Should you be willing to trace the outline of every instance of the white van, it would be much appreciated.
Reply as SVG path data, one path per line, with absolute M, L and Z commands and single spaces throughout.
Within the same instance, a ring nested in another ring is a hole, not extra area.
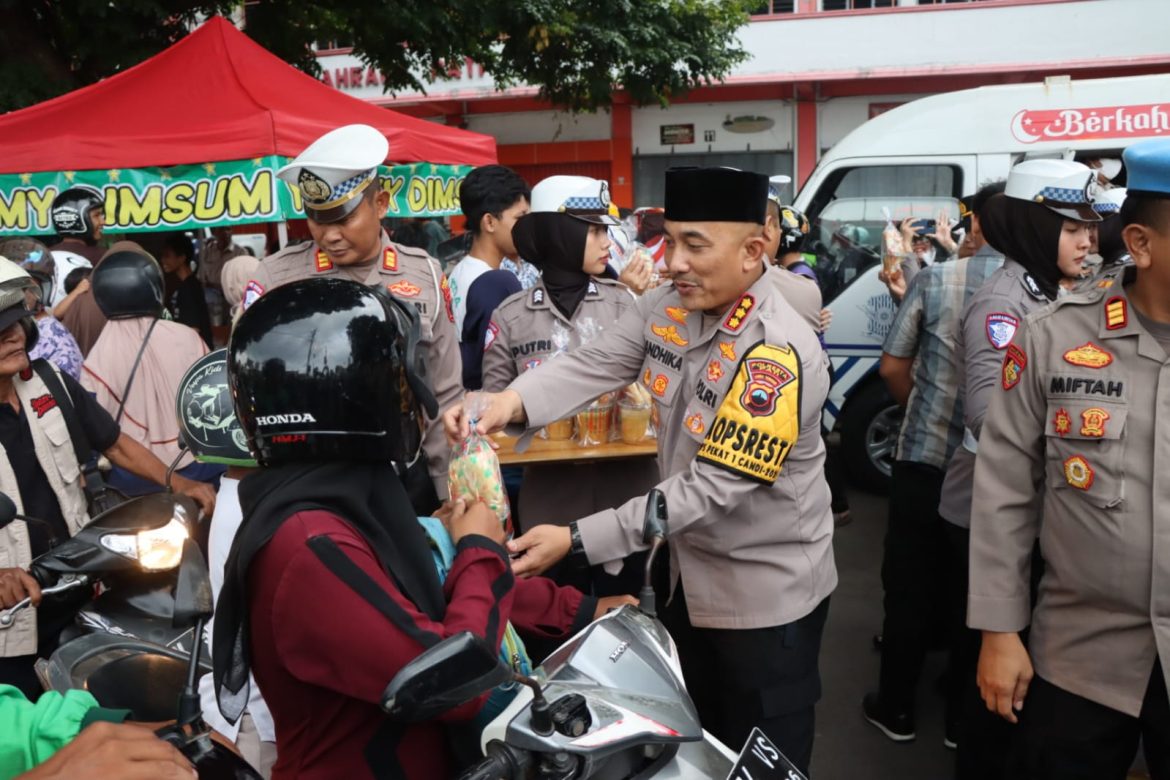
M 834 321 L 825 338 L 836 378 L 823 414 L 825 429 L 840 431 L 844 466 L 856 486 L 884 489 L 892 464 L 901 412 L 888 395 L 877 371 L 882 345 L 897 309 L 877 275 L 880 268 L 880 242 L 887 209 L 896 221 L 907 216 L 934 218 L 944 208 L 954 220 L 958 211 L 957 198 L 974 193 L 984 183 L 1005 178 L 1013 164 L 1030 157 L 1117 158 L 1128 144 L 1145 138 L 1170 136 L 1170 74 L 1079 81 L 1057 76 L 1040 83 L 984 87 L 928 97 L 900 106 L 864 123 L 827 152 L 797 196 L 794 205 L 808 216 L 813 226 L 812 241 L 806 251 L 817 255 L 817 272 Z

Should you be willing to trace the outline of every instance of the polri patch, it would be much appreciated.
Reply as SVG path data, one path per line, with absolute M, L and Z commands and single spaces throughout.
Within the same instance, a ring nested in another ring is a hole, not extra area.
M 1111 353 L 1089 342 L 1079 347 L 1066 351 L 1063 356 L 1064 360 L 1070 364 L 1097 369 L 1110 365 L 1114 359 Z
M 1082 436 L 1097 438 L 1104 438 L 1106 431 L 1105 425 L 1111 416 L 1105 409 L 1098 407 L 1093 407 L 1085 410 L 1081 413 L 1082 425 L 1080 432 Z
M 685 425 L 690 432 L 696 435 L 701 435 L 705 432 L 706 428 L 702 415 L 695 413 L 685 418 Z
M 1066 480 L 1070 486 L 1082 490 L 1089 490 L 1094 480 L 1095 472 L 1085 458 L 1079 455 L 1075 455 L 1065 460 L 1063 464 L 1063 469 Z
M 781 347 L 759 342 L 745 353 L 737 368 L 732 383 L 709 428 L 696 459 L 769 486 L 778 478 L 784 461 L 798 439 L 801 425 L 800 412 L 800 356 L 790 345 Z
M 1002 369 L 1002 385 L 1005 390 L 1010 390 L 1018 384 L 1027 364 L 1027 358 L 1023 350 L 1014 344 L 1010 344 L 1007 349 Z
M 650 385 L 650 390 L 656 395 L 663 398 L 669 386 L 669 378 L 662 374 L 657 374 Z
M 995 349 L 1000 350 L 1006 348 L 1014 336 L 1020 323 L 1017 318 L 1009 314 L 996 312 L 987 315 L 985 323 L 985 330 L 988 340 Z
M 1111 330 L 1117 330 L 1125 328 L 1128 323 L 1128 315 L 1126 299 L 1122 296 L 1115 296 L 1108 299 L 1105 304 L 1106 329 Z

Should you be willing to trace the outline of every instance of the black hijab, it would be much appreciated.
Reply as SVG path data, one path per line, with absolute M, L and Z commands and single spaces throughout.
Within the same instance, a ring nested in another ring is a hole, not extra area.
M 979 212 L 981 230 L 987 241 L 994 249 L 1024 266 L 1047 297 L 1052 301 L 1057 297 L 1062 274 L 1057 265 L 1060 238 L 1065 218 L 1040 204 L 1009 197 L 1001 193 L 991 197 Z
M 403 594 L 433 620 L 441 620 L 445 613 L 445 600 L 427 539 L 398 477 L 390 464 L 366 462 L 332 462 L 324 463 L 295 463 L 254 471 L 238 486 L 243 520 L 228 557 L 222 589 L 216 605 L 214 638 L 212 652 L 215 688 L 221 712 L 234 724 L 247 704 L 250 661 L 248 567 L 289 516 L 303 510 L 324 509 L 344 518 L 369 542 L 382 565 Z
M 528 213 L 520 218 L 513 227 L 512 236 L 520 256 L 541 270 L 543 282 L 554 305 L 567 318 L 571 319 L 587 292 L 591 276 L 583 271 L 585 247 L 590 224 L 562 213 L 548 212 Z

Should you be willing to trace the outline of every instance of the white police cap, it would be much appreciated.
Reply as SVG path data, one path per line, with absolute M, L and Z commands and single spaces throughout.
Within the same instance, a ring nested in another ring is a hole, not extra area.
M 610 200 L 608 182 L 581 176 L 557 175 L 542 180 L 532 190 L 530 212 L 535 213 L 561 213 L 589 223 L 605 225 L 620 225 L 616 207 Z
M 321 136 L 292 161 L 277 172 L 277 176 L 284 181 L 297 187 L 300 192 L 306 216 L 317 222 L 325 223 L 340 221 L 353 211 L 361 201 L 359 196 L 377 179 L 377 168 L 388 158 L 389 142 L 381 132 L 369 125 L 355 124 L 340 127 Z
M 1102 191 L 1095 199 L 1093 205 L 1094 209 L 1103 217 L 1108 217 L 1118 213 L 1127 195 L 1127 188 L 1121 187 L 1114 187 Z
M 1073 161 L 1050 159 L 1038 159 L 1021 162 L 1012 168 L 1007 179 L 1004 194 L 1009 197 L 1041 204 L 1068 219 L 1089 222 L 1100 221 L 1101 217 L 1093 208 L 1094 196 L 1097 190 L 1096 173 L 1083 164 Z

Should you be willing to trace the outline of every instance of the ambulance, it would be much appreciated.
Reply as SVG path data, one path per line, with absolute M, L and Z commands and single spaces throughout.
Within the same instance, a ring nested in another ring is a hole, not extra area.
M 825 430 L 838 432 L 845 469 L 856 486 L 879 491 L 885 488 L 893 461 L 901 414 L 877 373 L 882 345 L 898 309 L 879 279 L 882 231 L 889 215 L 895 222 L 909 216 L 935 219 L 941 211 L 957 221 L 959 198 L 974 193 L 982 184 L 1005 178 L 1013 165 L 1025 159 L 1042 157 L 1102 161 L 1111 174 L 1125 146 L 1145 138 L 1170 136 L 1170 74 L 1090 80 L 1052 77 L 1040 83 L 984 87 L 921 98 L 875 117 L 849 134 L 823 156 L 793 204 L 811 220 L 812 234 L 805 251 L 816 255 L 816 269 L 833 322 L 825 337 L 833 367 L 834 381 L 823 415 Z M 1112 180 L 1124 185 L 1124 170 Z

